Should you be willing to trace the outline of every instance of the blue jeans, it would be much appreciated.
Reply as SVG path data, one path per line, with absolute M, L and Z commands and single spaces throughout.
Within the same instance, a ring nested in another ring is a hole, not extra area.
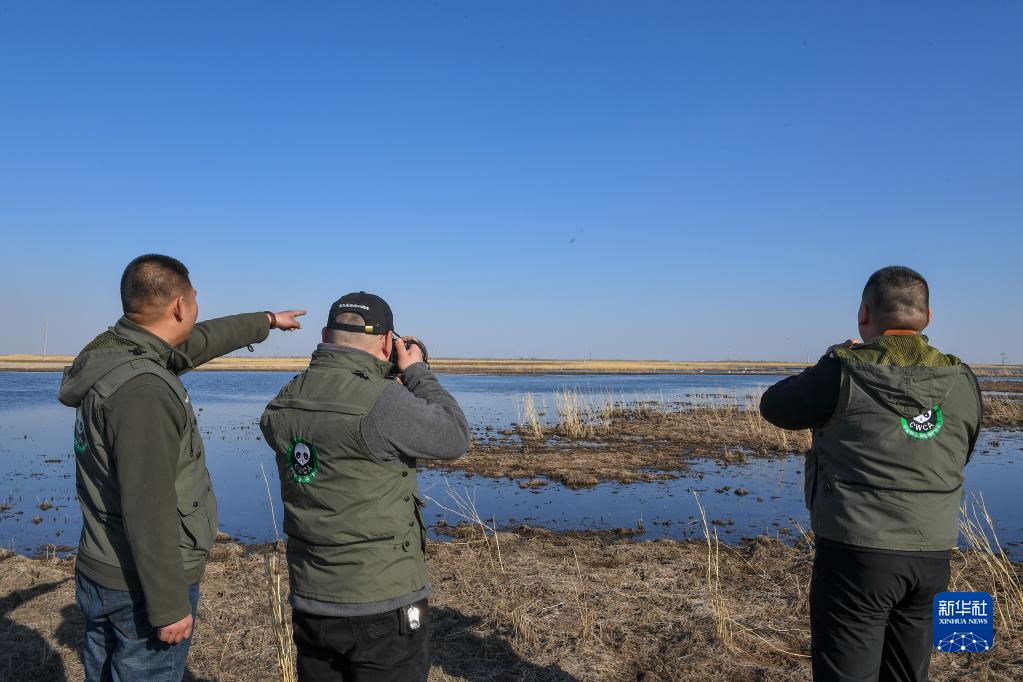
M 140 592 L 115 590 L 103 587 L 77 572 L 76 577 L 76 601 L 85 621 L 85 633 L 83 641 L 83 660 L 87 682 L 180 682 L 184 675 L 191 637 L 176 645 L 165 644 L 157 638 L 156 628 L 149 624 L 145 607 L 144 595 Z M 197 582 L 188 588 L 193 618 L 196 617 L 199 598 L 199 586 Z

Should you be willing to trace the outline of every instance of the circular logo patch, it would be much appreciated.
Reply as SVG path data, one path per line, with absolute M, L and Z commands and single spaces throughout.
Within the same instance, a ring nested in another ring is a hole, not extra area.
M 314 445 L 302 439 L 294 439 L 288 451 L 288 464 L 292 478 L 298 483 L 307 483 L 316 478 L 319 467 L 318 452 Z
M 902 418 L 901 422 L 903 431 L 910 437 L 918 439 L 928 439 L 933 438 L 938 435 L 943 425 L 943 415 L 939 406 L 936 405 L 933 409 L 910 419 Z
M 88 448 L 85 426 L 81 408 L 76 411 L 76 420 L 74 429 L 73 442 L 74 451 L 81 456 Z

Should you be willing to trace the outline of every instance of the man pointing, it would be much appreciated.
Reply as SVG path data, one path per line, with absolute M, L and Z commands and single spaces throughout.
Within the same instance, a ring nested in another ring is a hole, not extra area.
M 199 582 L 217 530 L 217 508 L 192 405 L 179 376 L 205 362 L 266 338 L 270 329 L 299 329 L 297 318 L 305 311 L 259 312 L 220 318 L 197 324 L 198 306 L 187 268 L 175 258 L 150 253 L 132 260 L 123 273 L 120 288 L 124 317 L 87 345 L 64 374 L 59 393 L 60 402 L 77 410 L 73 442 L 77 464 L 77 492 L 84 518 L 76 571 L 77 602 L 86 622 L 83 655 L 86 677 L 90 682 L 115 679 L 177 682 L 182 679 L 199 598 Z

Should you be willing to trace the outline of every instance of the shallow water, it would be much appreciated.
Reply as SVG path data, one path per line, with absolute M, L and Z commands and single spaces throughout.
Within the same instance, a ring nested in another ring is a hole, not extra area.
M 420 486 L 430 499 L 425 518 L 456 523 L 460 519 L 442 508 L 455 506 L 450 492 L 473 497 L 481 516 L 505 527 L 520 524 L 565 529 L 626 527 L 643 530 L 641 537 L 702 537 L 696 494 L 724 540 L 766 533 L 792 539 L 809 523 L 802 501 L 802 456 L 725 466 L 709 460 L 694 464 L 676 480 L 625 485 L 612 482 L 581 491 L 554 484 L 535 489 L 521 489 L 516 481 L 489 479 L 433 470 L 420 472 Z M 28 552 L 47 544 L 75 546 L 80 530 L 80 514 L 75 497 L 73 452 L 70 444 L 74 414 L 55 400 L 60 374 L 0 372 L 0 510 L 0 545 Z M 221 529 L 245 541 L 262 541 L 273 536 L 273 523 L 260 465 L 266 469 L 278 525 L 281 517 L 273 453 L 259 438 L 258 420 L 264 406 L 293 373 L 271 372 L 198 372 L 185 376 L 207 445 L 208 461 L 219 503 Z M 756 394 L 779 377 L 750 375 L 522 376 L 441 375 L 440 380 L 461 403 L 472 426 L 503 428 L 516 420 L 522 394 L 531 392 L 554 413 L 554 391 L 567 386 L 598 396 L 614 393 L 616 399 L 628 401 L 653 397 L 669 400 L 698 400 L 710 393 Z M 985 432 L 967 472 L 967 494 L 982 493 L 1004 543 L 1014 556 L 1023 556 L 1023 500 L 1023 432 Z M 46 511 L 38 508 L 44 501 L 54 505 Z

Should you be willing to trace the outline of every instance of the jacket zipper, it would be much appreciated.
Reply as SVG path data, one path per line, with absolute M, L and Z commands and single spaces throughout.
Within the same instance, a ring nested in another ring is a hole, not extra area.
M 835 477 L 834 480 L 836 484 L 865 489 L 893 492 L 919 493 L 946 494 L 955 492 L 961 489 L 961 485 L 951 489 L 935 490 L 936 489 L 922 490 L 878 486 L 854 482 L 849 481 Z
M 387 542 L 396 540 L 394 535 L 384 537 L 364 539 L 346 543 L 338 544 L 332 544 L 316 543 L 310 542 L 296 536 L 292 536 L 303 544 L 311 546 L 322 547 L 347 547 L 357 545 L 381 542 Z

